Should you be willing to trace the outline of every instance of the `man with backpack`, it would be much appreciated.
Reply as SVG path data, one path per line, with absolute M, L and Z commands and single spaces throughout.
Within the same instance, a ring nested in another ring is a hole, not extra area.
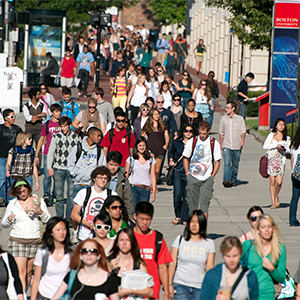
M 164 62 L 164 57 L 166 52 L 169 48 L 170 45 L 168 39 L 167 41 L 167 37 L 166 33 L 163 33 L 162 36 L 162 38 L 157 40 L 156 44 L 157 52 L 157 62 L 161 63 L 162 66 Z
M 187 178 L 187 200 L 189 207 L 189 212 L 198 209 L 200 201 L 200 208 L 205 214 L 208 219 L 208 212 L 211 198 L 212 198 L 214 179 L 219 169 L 221 157 L 221 151 L 219 142 L 209 136 L 210 132 L 210 127 L 208 123 L 203 120 L 199 125 L 198 132 L 199 130 L 199 136 L 192 138 L 187 142 L 182 155 L 184 156 L 183 163 Z
M 90 176 L 90 179 L 93 185 L 92 187 L 88 187 L 84 189 L 80 190 L 74 199 L 74 205 L 71 216 L 73 221 L 79 224 L 79 233 L 78 240 L 81 241 L 85 240 L 88 238 L 93 238 L 94 218 L 99 214 L 104 202 L 106 198 L 112 195 L 117 195 L 117 193 L 110 190 L 105 187 L 108 181 L 110 180 L 111 174 L 108 168 L 104 166 L 100 166 L 93 170 Z
M 72 93 L 70 88 L 66 87 L 65 86 L 62 90 L 62 96 L 63 100 L 58 103 L 62 106 L 63 111 L 62 112 L 62 116 L 66 116 L 70 118 L 72 121 L 72 123 L 75 119 L 75 118 L 79 113 L 80 112 L 78 104 L 74 102 L 71 98 Z
M 148 202 L 139 202 L 135 208 L 135 212 L 134 217 L 136 221 L 136 226 L 134 229 L 134 234 L 138 243 L 140 250 L 141 257 L 143 258 L 146 263 L 147 267 L 147 271 L 149 275 L 153 276 L 154 283 L 153 290 L 153 299 L 160 299 L 159 295 L 161 286 L 160 283 L 162 284 L 164 292 L 162 298 L 164 300 L 169 300 L 169 290 L 168 271 L 167 264 L 173 261 L 172 259 L 162 234 L 155 230 L 150 229 L 150 225 L 153 218 L 154 212 L 154 208 L 152 204 Z
M 55 187 L 53 185 L 53 192 L 51 196 L 51 182 L 52 182 L 51 178 L 48 174 L 47 161 L 47 156 L 51 141 L 53 135 L 56 133 L 61 131 L 61 128 L 59 124 L 59 120 L 62 112 L 62 108 L 59 104 L 55 103 L 55 104 L 51 105 L 50 109 L 52 114 L 51 120 L 49 120 L 43 124 L 40 134 L 40 138 L 37 145 L 35 158 L 35 162 L 37 165 L 42 164 L 38 156 L 41 151 L 43 145 L 45 145 L 44 150 L 44 178 L 43 182 L 44 196 L 44 200 L 48 206 L 52 205 L 51 204 L 51 199 L 53 202 L 54 196 Z
M 124 111 L 118 111 L 115 115 L 116 122 L 115 127 L 109 130 L 105 135 L 101 143 L 105 156 L 107 157 L 108 152 L 113 151 L 119 151 L 122 155 L 123 158 L 120 166 L 124 169 L 126 162 L 127 158 L 129 157 L 132 152 L 136 138 L 129 128 L 126 127 L 126 115 Z

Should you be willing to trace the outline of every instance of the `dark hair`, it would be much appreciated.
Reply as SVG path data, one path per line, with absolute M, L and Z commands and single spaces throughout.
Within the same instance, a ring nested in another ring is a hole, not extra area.
M 111 173 L 109 169 L 105 166 L 98 166 L 100 167 L 96 167 L 92 172 L 90 176 L 92 182 L 94 182 L 96 177 L 98 176 L 96 175 L 107 175 L 108 179 L 109 182 L 111 179 Z
M 159 90 L 159 94 L 163 95 L 162 94 L 163 90 L 163 86 L 166 85 L 168 86 L 168 91 L 170 92 L 171 96 L 172 94 L 169 87 L 169 83 L 165 80 L 161 82 Z
M 115 107 L 113 112 L 115 117 L 116 117 L 116 114 L 121 111 L 124 112 L 122 108 L 120 106 L 116 106 L 118 107 Z
M 283 140 L 285 140 L 286 142 L 287 136 L 287 130 L 286 121 L 282 118 L 278 118 L 275 122 L 275 123 L 273 127 L 272 132 L 275 133 L 277 132 L 277 127 L 276 129 L 277 124 L 281 121 L 284 122 L 285 126 L 283 132 L 282 131 L 283 136 Z
M 88 45 L 84 44 L 83 47 L 83 48 L 87 48 L 88 50 Z
M 58 122 L 60 126 L 64 124 L 67 124 L 69 127 L 72 123 L 72 121 L 69 117 L 65 116 L 62 116 L 59 120 L 59 122 Z
M 130 228 L 121 228 L 118 232 L 116 238 L 114 242 L 113 249 L 112 247 L 110 258 L 112 259 L 114 258 L 118 255 L 120 250 L 117 244 L 118 244 L 119 237 L 121 233 L 125 233 L 129 238 L 131 247 L 130 252 L 135 263 L 143 264 L 145 267 L 146 265 L 143 259 L 141 258 L 140 253 L 140 249 L 138 245 L 137 241 L 133 232 Z
M 40 89 L 36 87 L 32 87 L 34 88 L 30 88 L 29 92 L 28 90 L 28 95 L 31 100 L 36 96 L 39 91 L 40 93 Z
M 17 197 L 19 195 L 21 187 L 23 186 L 27 188 L 28 190 L 29 196 L 32 192 L 32 188 L 28 182 L 22 177 L 20 177 L 20 176 L 16 178 L 8 193 L 9 195 L 13 197 Z M 21 181 L 25 182 L 25 184 L 19 185 L 16 188 L 16 184 Z
M 145 101 L 146 104 L 147 101 L 151 101 L 153 104 L 153 106 L 155 102 L 153 98 L 154 97 L 148 96 Z
M 62 95 L 72 95 L 71 89 L 67 87 L 64 87 L 62 90 Z
M 122 219 L 127 222 L 129 219 L 127 210 L 125 204 L 124 200 L 120 197 L 116 195 L 114 195 L 106 198 L 102 207 L 100 213 L 103 214 L 109 215 L 106 209 L 110 207 L 112 203 L 116 201 L 120 203 L 123 208 L 122 213 Z
M 116 76 L 119 76 L 121 71 L 126 70 L 126 68 L 122 66 L 120 66 L 117 71 L 116 74 Z M 124 76 L 125 76 L 125 75 L 124 74 Z
M 63 110 L 62 106 L 60 104 L 56 103 L 55 103 L 51 105 L 50 110 L 52 112 L 55 110 L 62 112 Z
M 157 108 L 152 108 L 149 113 L 149 116 L 142 129 L 142 133 L 143 132 L 149 133 L 148 134 L 153 132 L 153 115 L 156 110 L 159 113 L 160 117 L 158 121 L 157 122 L 158 124 L 157 129 L 160 130 L 165 131 L 166 129 L 164 122 L 162 120 L 160 113 Z
M 252 72 L 248 72 L 245 77 L 248 77 L 254 79 L 255 77 L 253 73 Z
M 119 49 L 118 51 L 117 49 L 117 56 L 119 54 L 123 54 L 123 51 Z
M 100 129 L 96 127 L 92 126 L 94 127 L 91 127 L 89 128 L 87 134 L 88 132 L 88 136 L 90 136 L 99 132 L 100 132 L 102 136 L 102 133 Z
M 187 102 L 187 103 L 192 102 L 193 102 L 195 106 L 196 103 L 195 100 L 192 98 L 190 98 Z
M 133 159 L 138 160 L 139 158 L 139 153 L 137 149 L 138 144 L 142 142 L 144 142 L 146 146 L 145 152 L 142 154 L 141 154 L 146 161 L 150 159 L 150 155 L 148 146 L 146 138 L 143 136 L 141 136 L 136 139 L 133 149 L 133 154 L 132 152 Z
M 120 165 L 123 159 L 123 158 L 122 154 L 118 151 L 112 151 L 108 153 L 107 158 L 107 162 L 112 161 L 113 161 L 119 164 Z
M 161 67 L 162 65 L 160 62 L 156 62 L 155 67 L 156 68 L 157 67 Z
M 292 148 L 296 150 L 299 148 L 300 142 L 300 128 L 299 126 L 295 134 L 295 135 L 292 140 L 291 143 L 291 150 Z
M 154 78 L 156 82 L 157 80 L 157 78 L 156 73 L 154 69 L 155 68 L 150 67 L 148 69 L 147 76 L 147 80 L 149 83 L 151 79 L 150 76 L 149 72 L 150 74 L 150 72 L 148 71 L 153 70 L 154 74 Z
M 191 87 L 193 83 L 193 81 L 191 77 L 189 72 L 187 70 L 183 70 L 182 75 L 185 73 L 189 74 L 188 75 L 187 82 L 188 80 L 188 85 Z
M 226 105 L 229 104 L 231 105 L 231 108 L 235 108 L 236 111 L 236 103 L 235 102 L 227 101 Z
M 259 206 L 252 206 L 248 211 L 247 215 L 247 219 L 249 219 L 252 213 L 252 212 L 259 211 L 263 214 L 264 214 L 263 209 Z
M 51 57 L 52 55 L 52 53 L 51 52 L 47 52 L 46 55 L 46 57 Z
M 10 112 L 11 113 L 15 111 L 9 108 L 6 109 L 2 111 L 4 112 L 2 114 L 4 119 L 9 116 Z
M 154 208 L 152 204 L 148 202 L 140 202 L 136 204 L 135 211 L 136 215 L 143 214 L 145 214 L 153 218 L 154 212 Z
M 204 121 L 202 121 L 199 123 L 199 127 L 198 128 L 200 129 L 209 131 L 210 130 L 210 126 L 208 122 Z
M 182 139 L 184 138 L 184 135 L 183 134 L 185 130 L 187 127 L 191 127 L 193 131 L 193 137 L 198 135 L 198 133 L 196 129 L 196 128 L 189 124 L 185 124 L 187 125 L 181 127 L 178 134 L 178 137 Z
M 214 71 L 209 71 L 208 76 L 207 82 L 208 82 L 210 88 L 212 88 L 216 85 L 216 81 L 214 79 L 215 75 Z
M 184 230 L 183 236 L 187 242 L 188 241 L 189 241 L 191 237 L 190 224 L 193 217 L 195 214 L 197 217 L 199 226 L 199 230 L 198 234 L 203 238 L 206 239 L 208 238 L 207 231 L 207 220 L 205 214 L 202 210 L 198 209 L 199 210 L 194 210 L 191 212 L 190 212 L 186 222 L 187 223 Z
M 41 88 L 41 86 L 45 86 L 47 94 L 48 93 L 50 93 L 50 91 L 47 84 L 43 82 L 44 83 L 40 83 L 39 86 L 40 90 Z
M 102 221 L 104 224 L 112 226 L 111 218 L 107 215 L 107 212 L 106 214 L 100 213 L 94 218 L 94 224 L 98 221 Z
M 52 234 L 53 229 L 58 223 L 63 222 L 65 226 L 66 230 L 66 235 L 65 239 L 63 243 L 64 244 L 65 254 L 68 253 L 72 252 L 72 245 L 70 240 L 70 236 L 69 225 L 68 221 L 61 217 L 55 216 L 50 218 L 46 225 L 45 231 L 42 238 L 42 242 L 43 246 L 48 248 L 49 252 L 52 253 L 54 252 L 55 248 L 54 240 Z
M 92 91 L 96 93 L 95 94 L 102 96 L 100 97 L 103 98 L 104 94 L 105 94 L 103 88 L 101 87 L 97 87 Z
M 179 97 L 181 100 L 181 95 L 180 97 L 179 93 L 175 93 L 172 97 L 172 100 L 174 100 L 174 99 Z
M 126 118 L 126 115 L 124 111 L 122 110 L 123 111 L 119 110 L 115 112 L 115 118 L 119 117 L 123 117 Z

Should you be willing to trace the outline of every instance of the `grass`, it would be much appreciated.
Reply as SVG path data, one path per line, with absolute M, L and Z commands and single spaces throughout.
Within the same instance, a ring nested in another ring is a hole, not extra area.
M 246 125 L 253 129 L 253 130 L 257 131 L 262 135 L 266 137 L 268 136 L 269 132 L 269 130 L 258 130 L 258 118 L 253 118 L 245 121 Z

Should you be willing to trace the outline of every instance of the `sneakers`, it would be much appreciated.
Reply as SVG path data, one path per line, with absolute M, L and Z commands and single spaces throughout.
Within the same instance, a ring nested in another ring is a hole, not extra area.
M 51 205 L 51 200 L 49 196 L 47 195 L 43 197 L 45 204 L 46 202 L 47 207 L 50 207 Z
M 230 188 L 231 186 L 231 182 L 230 182 L 226 180 L 224 181 L 223 182 L 223 186 L 227 188 Z
M 197 71 L 197 75 L 199 75 L 199 73 L 201 72 Z
M 79 242 L 77 237 L 78 233 L 78 230 L 76 230 L 72 229 L 71 239 L 71 243 L 73 244 L 77 244 Z

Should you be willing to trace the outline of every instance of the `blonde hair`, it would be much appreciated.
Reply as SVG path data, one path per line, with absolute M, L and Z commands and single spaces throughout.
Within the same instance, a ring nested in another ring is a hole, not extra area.
M 97 107 L 97 100 L 93 98 L 91 98 L 88 100 L 88 104 L 90 104 L 91 103 L 96 105 Z
M 17 135 L 15 145 L 17 147 L 23 147 L 25 145 L 27 138 L 31 138 L 32 136 L 32 134 L 28 132 L 21 132 Z
M 271 222 L 273 229 L 273 231 L 271 241 L 271 249 L 270 253 L 271 261 L 273 265 L 278 261 L 281 253 L 280 245 L 283 241 L 283 238 L 277 226 L 272 217 L 266 214 L 262 214 L 262 215 L 258 217 L 255 225 L 254 232 L 254 241 L 253 243 L 256 247 L 258 253 L 262 256 L 263 256 L 263 250 L 261 238 L 259 232 L 258 232 L 261 220 L 265 220 Z
M 145 77 L 146 80 L 146 75 L 144 74 L 139 74 L 138 76 L 137 83 L 141 81 L 139 80 L 143 77 Z M 145 85 L 145 84 L 146 83 L 142 84 Z

